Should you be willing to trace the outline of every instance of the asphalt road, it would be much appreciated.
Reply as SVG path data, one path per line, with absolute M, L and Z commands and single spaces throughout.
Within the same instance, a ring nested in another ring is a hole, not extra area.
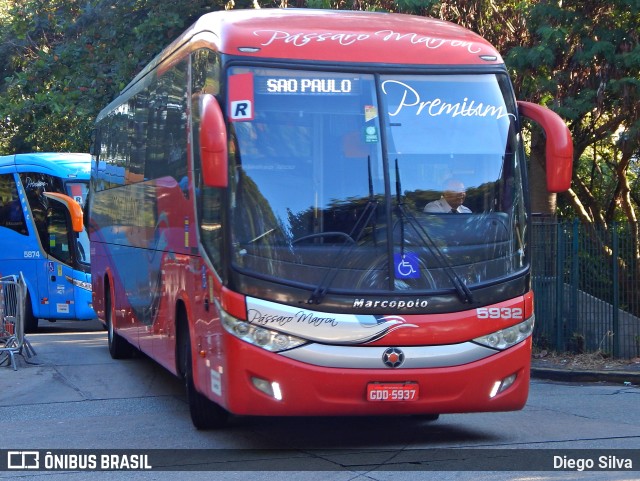
M 640 480 L 640 387 L 618 383 L 563 383 L 533 379 L 528 405 L 520 412 L 447 415 L 432 423 L 408 417 L 372 418 L 235 418 L 225 430 L 204 432 L 193 429 L 181 383 L 166 371 L 142 355 L 121 362 L 110 359 L 105 332 L 98 323 L 62 322 L 42 325 L 40 331 L 27 337 L 38 355 L 19 360 L 17 372 L 5 365 L 0 368 L 0 450 L 36 450 L 72 453 L 88 449 L 152 451 L 155 466 L 162 465 L 164 471 L 117 471 L 83 472 L 71 469 L 53 472 L 0 471 L 0 478 L 75 481 L 89 479 L 112 480 L 128 479 L 235 480 L 372 480 L 475 479 L 543 481 L 559 479 Z M 579 471 L 575 468 L 532 471 L 513 468 L 552 462 L 553 456 L 568 464 L 573 456 L 594 457 L 596 467 L 600 456 L 617 461 L 631 460 L 632 471 L 623 466 L 601 471 Z M 446 455 L 444 460 L 426 463 L 424 459 L 439 453 Z

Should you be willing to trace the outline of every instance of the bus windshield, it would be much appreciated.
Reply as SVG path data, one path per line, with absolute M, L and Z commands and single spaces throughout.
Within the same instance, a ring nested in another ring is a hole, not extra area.
M 246 275 L 304 288 L 321 296 L 328 290 L 338 293 L 430 293 L 459 290 L 507 279 L 527 268 L 525 213 L 522 186 L 523 159 L 516 124 L 516 109 L 506 75 L 486 74 L 426 75 L 370 75 L 237 67 L 229 71 L 229 98 L 232 140 L 232 255 L 234 269 Z M 234 112 L 234 82 L 251 80 L 252 112 Z
M 63 180 L 58 176 L 42 173 L 31 172 L 19 174 L 24 186 L 27 198 L 41 243 L 45 251 L 62 262 L 84 271 L 88 271 L 90 267 L 90 247 L 88 234 L 85 229 L 78 233 L 72 233 L 63 212 L 58 212 L 58 218 L 54 219 L 48 211 L 51 202 L 43 197 L 43 192 L 54 192 L 66 194 L 80 204 L 86 216 L 86 201 L 89 185 L 87 180 Z M 65 232 L 64 237 L 71 236 L 68 247 L 72 252 L 52 250 L 46 235 L 47 222 L 54 226 L 58 236 Z

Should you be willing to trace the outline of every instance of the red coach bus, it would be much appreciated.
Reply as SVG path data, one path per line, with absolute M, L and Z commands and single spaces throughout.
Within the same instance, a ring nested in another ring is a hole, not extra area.
M 556 114 L 540 106 L 516 101 L 504 63 L 497 51 L 478 35 L 447 22 L 396 14 L 299 9 L 266 9 L 208 13 L 154 59 L 97 117 L 89 208 L 94 309 L 108 330 L 109 351 L 117 359 L 138 348 L 185 381 L 193 423 L 198 429 L 223 426 L 229 415 L 419 415 L 434 419 L 443 413 L 518 410 L 528 397 L 534 312 L 531 292 L 528 189 L 520 122 L 526 117 L 540 124 L 546 134 L 547 185 L 550 191 L 565 191 L 571 183 L 572 144 L 568 129 Z

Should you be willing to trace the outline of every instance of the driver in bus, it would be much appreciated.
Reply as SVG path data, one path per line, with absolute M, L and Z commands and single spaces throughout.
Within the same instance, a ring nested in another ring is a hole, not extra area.
M 431 213 L 471 213 L 470 209 L 463 205 L 463 203 L 466 197 L 466 190 L 464 184 L 460 181 L 453 179 L 449 179 L 445 185 L 441 198 L 435 201 L 429 203 L 424 207 L 424 212 Z

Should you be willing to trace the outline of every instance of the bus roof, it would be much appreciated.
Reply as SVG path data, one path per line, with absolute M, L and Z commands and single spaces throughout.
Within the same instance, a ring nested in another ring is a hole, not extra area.
M 209 30 L 220 37 L 219 51 L 227 54 L 286 59 L 428 65 L 453 65 L 488 64 L 481 56 L 490 56 L 489 63 L 501 63 L 502 59 L 496 50 L 480 36 L 458 25 L 431 18 L 393 13 L 332 10 L 266 8 L 254 10 L 233 10 L 210 13 L 201 17 L 185 35 L 191 36 L 201 31 Z
M 32 171 L 52 174 L 67 179 L 77 178 L 82 179 L 88 179 L 90 175 L 90 165 L 91 158 L 90 154 L 82 153 L 51 153 L 29 153 L 0 156 L 0 172 L 13 171 L 21 172 L 24 171 Z
M 192 34 L 202 30 L 210 30 L 221 38 L 219 49 L 222 53 L 267 58 L 292 59 L 319 61 L 357 62 L 422 65 L 470 65 L 503 63 L 500 55 L 488 42 L 478 35 L 455 24 L 430 18 L 410 15 L 375 12 L 304 9 L 260 9 L 214 12 L 203 16 L 193 27 Z
M 401 66 L 490 66 L 503 65 L 503 59 L 495 48 L 479 35 L 456 24 L 426 17 L 392 13 L 319 9 L 267 8 L 210 12 L 204 15 L 167 47 L 123 89 L 122 94 L 165 60 L 172 57 L 180 48 L 194 40 L 197 46 L 205 46 L 211 38 L 214 43 L 207 46 L 225 54 L 263 59 L 271 59 L 350 63 L 368 63 Z

